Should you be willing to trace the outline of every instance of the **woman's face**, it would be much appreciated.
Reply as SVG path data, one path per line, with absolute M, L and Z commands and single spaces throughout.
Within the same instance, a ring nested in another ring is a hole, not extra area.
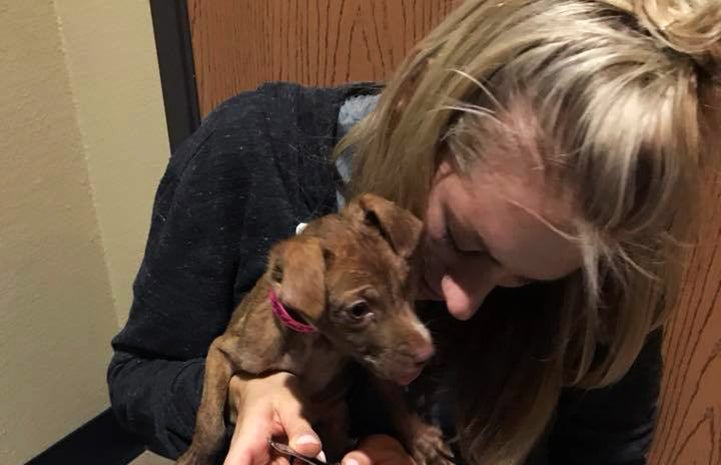
M 450 313 L 461 321 L 471 317 L 494 287 L 519 287 L 534 281 L 554 280 L 564 277 L 581 266 L 582 260 L 578 246 L 557 232 L 549 223 L 563 228 L 572 222 L 572 201 L 545 188 L 541 171 L 518 162 L 508 161 L 491 166 L 476 164 L 465 177 L 457 173 L 449 161 L 442 161 L 436 173 L 429 196 L 425 219 L 426 231 L 423 241 L 424 272 L 421 284 L 421 298 L 445 301 Z

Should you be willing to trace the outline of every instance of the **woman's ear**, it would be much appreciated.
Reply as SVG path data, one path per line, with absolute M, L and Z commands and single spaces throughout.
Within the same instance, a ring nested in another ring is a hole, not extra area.
M 360 226 L 370 228 L 374 230 L 387 241 L 395 253 L 403 258 L 409 258 L 415 250 L 418 244 L 422 229 L 422 222 L 408 210 L 402 208 L 390 201 L 374 194 L 367 193 L 357 197 L 350 202 L 342 214 Z
M 315 321 L 321 316 L 326 306 L 325 289 L 325 256 L 319 240 L 313 237 L 297 236 L 285 240 L 275 245 L 270 251 L 268 267 L 271 284 L 282 303 L 298 312 L 310 321 Z

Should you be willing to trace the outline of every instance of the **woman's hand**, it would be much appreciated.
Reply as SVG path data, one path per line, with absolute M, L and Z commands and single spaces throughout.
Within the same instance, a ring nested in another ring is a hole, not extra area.
M 232 376 L 229 387 L 229 410 L 230 418 L 236 425 L 224 465 L 288 465 L 287 457 L 279 457 L 272 452 L 268 444 L 268 437 L 287 437 L 289 446 L 301 454 L 309 456 L 318 456 L 322 449 L 320 440 L 302 414 L 303 403 L 296 385 L 297 380 L 292 374 L 280 372 L 261 378 L 244 378 L 238 375 Z M 360 442 L 357 449 L 347 454 L 342 461 L 342 465 L 414 465 L 413 461 L 399 442 L 390 436 L 373 434 Z
M 349 453 L 343 458 L 342 465 L 415 465 L 415 463 L 402 446 L 396 439 L 386 435 L 373 435 L 366 438 L 360 442 L 358 449 Z
M 296 379 L 292 374 L 280 372 L 261 378 L 245 378 L 235 375 L 231 378 L 229 389 L 229 406 L 230 419 L 236 423 L 229 451 L 223 465 L 247 465 L 288 464 L 286 457 L 279 457 L 270 450 L 268 443 L 270 437 L 287 437 L 289 446 L 306 456 L 317 456 L 321 451 L 321 444 L 318 437 L 302 414 L 303 405 L 296 387 Z

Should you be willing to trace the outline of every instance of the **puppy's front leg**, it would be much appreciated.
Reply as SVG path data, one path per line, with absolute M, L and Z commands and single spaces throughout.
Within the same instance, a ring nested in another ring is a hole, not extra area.
M 204 382 L 201 402 L 197 414 L 195 429 L 190 447 L 177 461 L 177 465 L 212 465 L 216 456 L 222 447 L 225 433 L 224 411 L 227 399 L 229 382 L 234 372 L 234 365 L 222 349 L 223 346 L 228 344 L 228 336 L 222 335 L 214 340 L 210 347 L 206 359 Z
M 445 457 L 451 457 L 452 453 L 446 444 L 440 429 L 426 422 L 416 413 L 411 411 L 405 398 L 401 387 L 383 380 L 376 379 L 374 384 L 390 414 L 390 419 L 404 446 L 411 455 L 417 465 L 448 465 L 452 463 Z

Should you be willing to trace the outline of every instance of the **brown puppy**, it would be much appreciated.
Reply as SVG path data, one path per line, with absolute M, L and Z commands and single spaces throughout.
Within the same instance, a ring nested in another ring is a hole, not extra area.
M 203 393 L 191 446 L 178 460 L 178 465 L 210 465 L 221 448 L 225 431 L 224 416 L 229 380 L 234 373 L 258 375 L 283 370 L 298 376 L 305 397 L 312 400 L 343 396 L 348 388 L 343 370 L 352 359 L 367 368 L 373 376 L 401 440 L 419 465 L 445 463 L 438 449 L 445 451 L 438 429 L 425 424 L 404 405 L 401 386 L 415 379 L 434 351 L 431 336 L 414 313 L 413 268 L 411 263 L 421 232 L 421 222 L 409 212 L 378 196 L 367 194 L 352 201 L 338 214 L 327 215 L 308 224 L 302 233 L 278 243 L 270 250 L 267 270 L 235 310 L 226 332 L 214 340 L 207 355 Z M 349 446 L 347 435 L 347 410 L 323 411 L 318 420 L 318 431 L 329 459 L 337 459 Z

